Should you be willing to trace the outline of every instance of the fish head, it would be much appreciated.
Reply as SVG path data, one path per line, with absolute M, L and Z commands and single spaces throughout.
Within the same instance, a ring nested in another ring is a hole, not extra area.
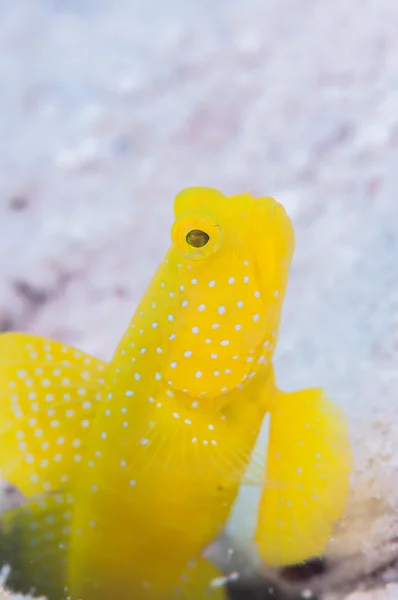
M 158 274 L 157 292 L 160 296 L 158 306 L 167 307 L 168 339 L 162 370 L 165 378 L 173 388 L 185 391 L 195 396 L 213 396 L 223 395 L 251 380 L 264 365 L 270 362 L 274 349 L 294 246 L 294 235 L 291 223 L 282 205 L 272 198 L 265 197 L 256 199 L 248 193 L 228 197 L 211 188 L 187 188 L 177 195 L 174 207 L 175 219 L 171 233 L 172 245 Z

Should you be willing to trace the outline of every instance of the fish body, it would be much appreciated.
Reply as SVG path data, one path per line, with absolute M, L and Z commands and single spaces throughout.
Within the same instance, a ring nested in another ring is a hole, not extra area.
M 14 585 L 20 588 L 29 580 L 52 600 L 68 597 L 73 599 L 168 600 L 175 598 L 224 598 L 225 590 L 209 586 L 218 572 L 201 554 L 223 529 L 242 482 L 263 486 L 255 540 L 260 554 L 270 565 L 297 562 L 322 551 L 329 539 L 331 528 L 343 511 L 348 483 L 349 450 L 343 417 L 318 389 L 284 395 L 275 385 L 272 363 L 294 244 L 293 228 L 282 206 L 271 198 L 254 199 L 250 194 L 227 197 L 211 188 L 190 188 L 177 195 L 171 247 L 158 268 L 109 364 L 57 343 L 21 334 L 0 335 L 0 372 L 3 394 L 0 418 L 2 447 L 0 461 L 4 478 L 17 486 L 28 499 L 26 507 L 6 516 L 4 534 L 19 541 L 9 560 L 14 567 Z M 266 413 L 271 413 L 270 440 L 267 458 L 256 455 L 256 439 Z

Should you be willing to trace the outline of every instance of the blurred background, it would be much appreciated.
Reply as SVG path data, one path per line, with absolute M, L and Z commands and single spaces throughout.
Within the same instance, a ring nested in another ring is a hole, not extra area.
M 284 203 L 296 227 L 296 252 L 285 307 L 277 358 L 278 382 L 285 389 L 320 385 L 348 411 L 359 471 L 365 469 L 360 443 L 378 449 L 373 427 L 379 417 L 393 426 L 390 412 L 396 405 L 398 332 L 398 187 L 398 5 L 390 0 L 64 0 L 0 0 L 0 330 L 24 330 L 59 339 L 108 359 L 168 244 L 173 198 L 186 185 L 210 185 L 230 194 L 249 191 L 256 195 L 272 195 Z M 392 495 L 396 493 L 391 464 L 381 471 Z

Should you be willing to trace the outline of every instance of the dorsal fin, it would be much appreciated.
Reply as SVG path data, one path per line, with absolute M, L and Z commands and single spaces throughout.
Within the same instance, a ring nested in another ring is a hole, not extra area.
M 105 363 L 64 344 L 33 335 L 7 333 L 0 336 L 0 472 L 1 478 L 15 485 L 27 497 L 56 489 L 71 480 L 83 454 L 83 447 L 95 410 L 95 406 L 101 396 L 104 380 Z

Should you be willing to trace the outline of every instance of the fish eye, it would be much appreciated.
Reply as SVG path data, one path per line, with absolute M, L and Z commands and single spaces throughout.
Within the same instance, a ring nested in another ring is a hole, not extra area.
M 210 238 L 208 234 L 204 231 L 198 229 L 190 230 L 186 236 L 186 242 L 191 246 L 197 248 L 201 248 L 205 246 L 209 242 Z
M 173 225 L 171 233 L 172 240 L 179 251 L 183 256 L 193 260 L 200 260 L 205 259 L 218 251 L 221 245 L 222 237 L 221 229 L 216 219 L 209 214 L 201 211 L 189 211 L 178 216 Z

